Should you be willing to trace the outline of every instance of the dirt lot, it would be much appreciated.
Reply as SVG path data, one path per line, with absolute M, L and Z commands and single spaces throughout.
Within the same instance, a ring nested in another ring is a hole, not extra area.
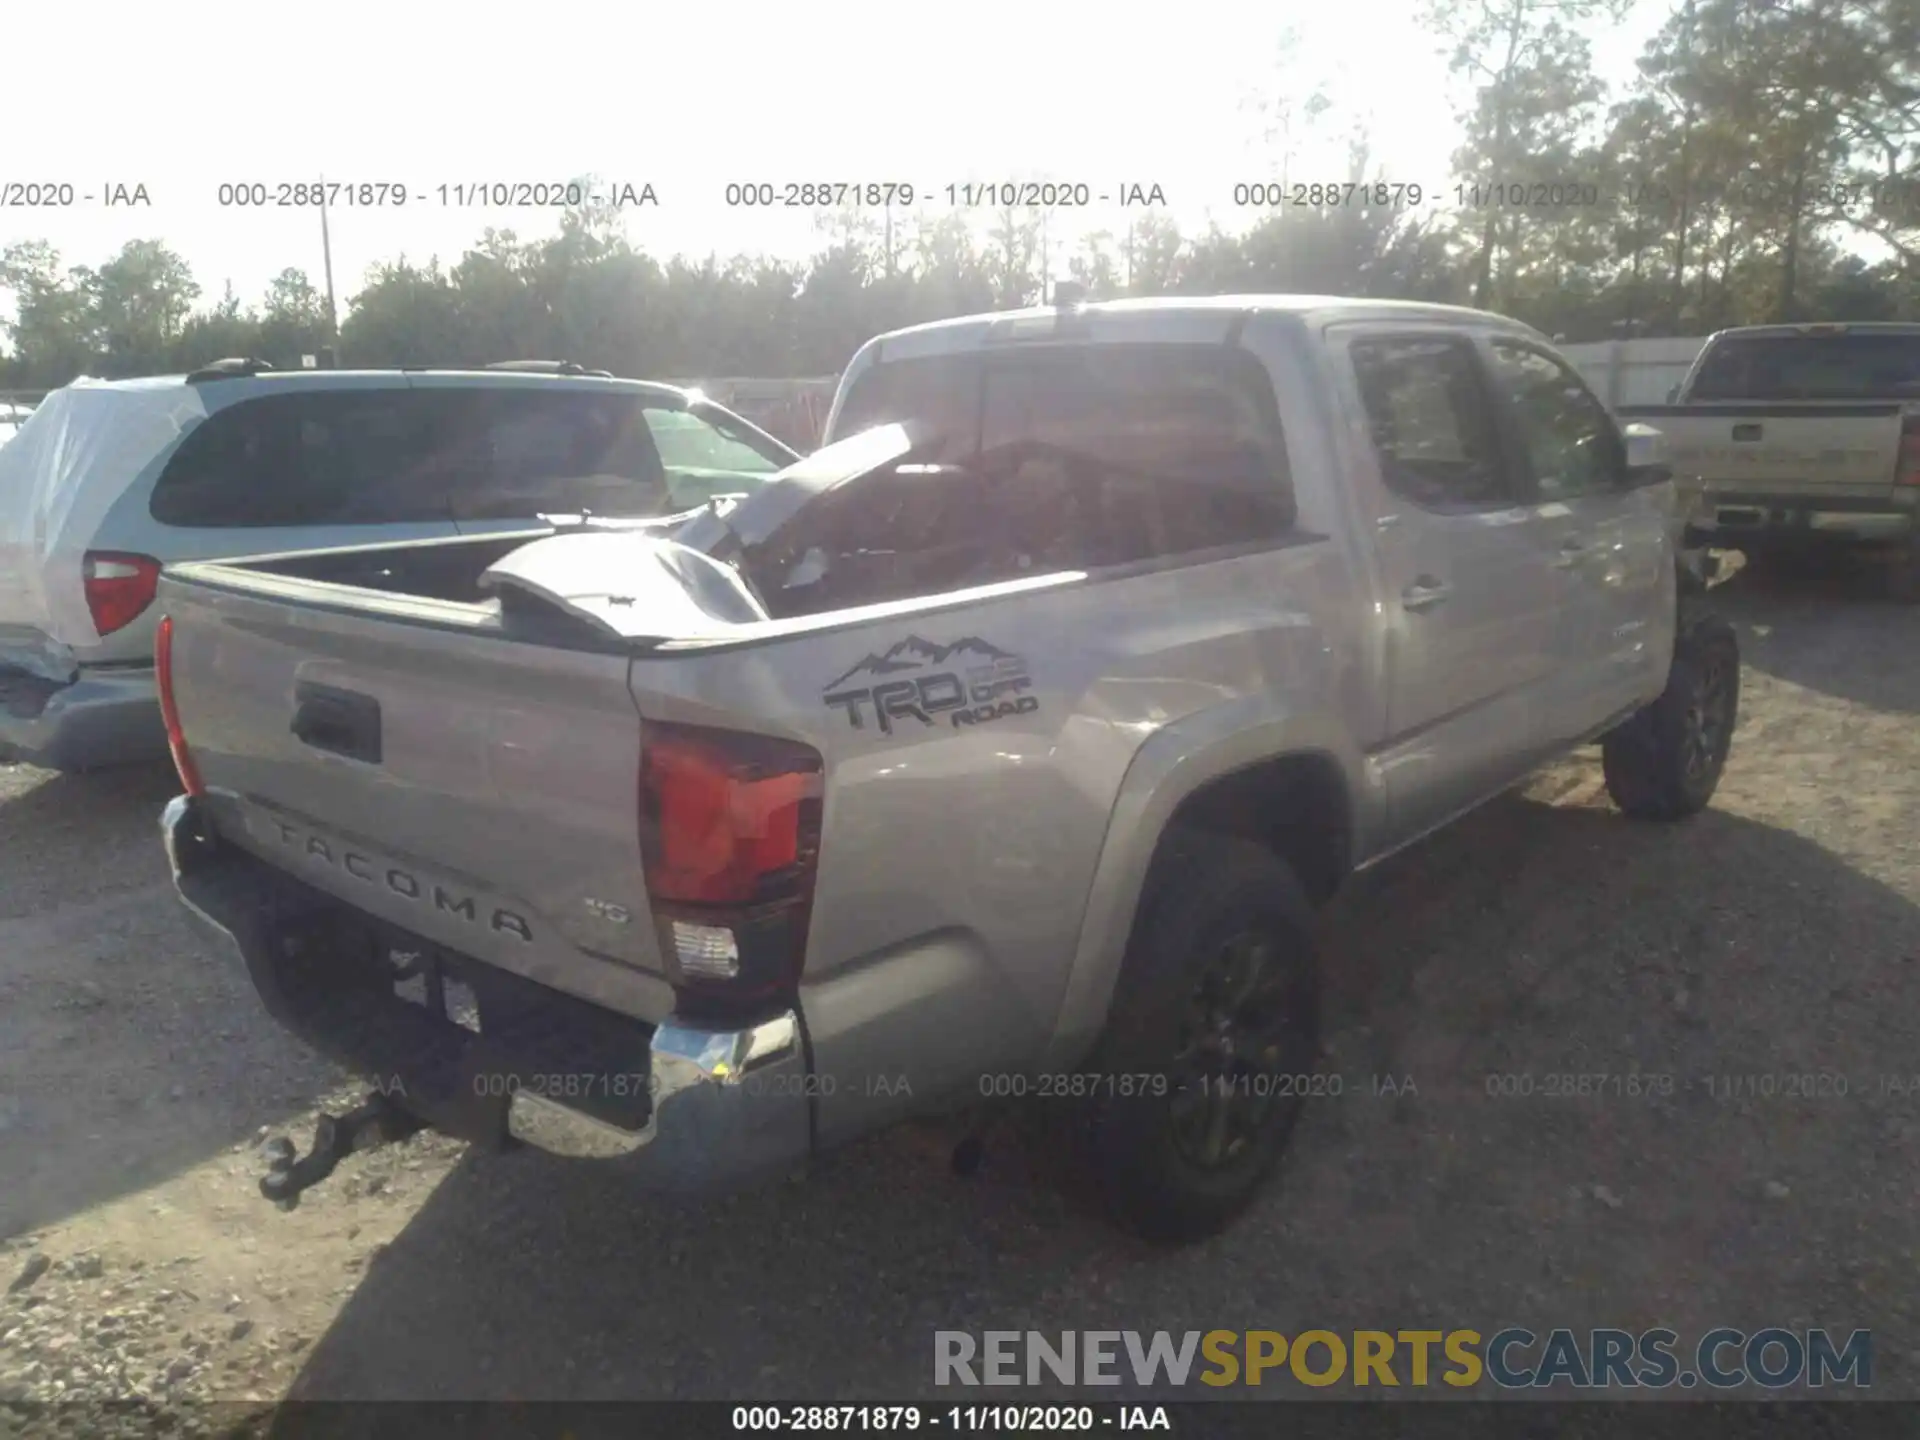
M 1069 1211 L 1010 1141 L 963 1183 L 915 1131 L 863 1144 L 818 1166 L 810 1180 L 703 1205 L 633 1198 L 603 1176 L 524 1154 L 482 1160 L 430 1138 L 355 1159 L 290 1214 L 256 1198 L 258 1141 L 348 1093 L 341 1078 L 280 1040 L 235 969 L 203 950 L 174 911 L 153 823 L 171 783 L 161 772 L 70 778 L 0 766 L 0 1286 L 0 1396 L 876 1398 L 928 1392 L 934 1328 L 1046 1329 L 1672 1326 L 1689 1340 L 1713 1324 L 1872 1327 L 1879 1394 L 1920 1395 L 1920 909 L 1920 612 L 1851 596 L 1841 582 L 1742 575 L 1717 592 L 1747 655 L 1744 718 L 1715 808 L 1677 829 L 1633 826 L 1609 809 L 1593 757 L 1578 757 L 1365 879 L 1327 917 L 1331 1058 L 1347 1094 L 1310 1108 L 1278 1184 L 1240 1225 L 1209 1245 L 1170 1255 L 1142 1251 Z M 1668 1098 L 1490 1097 L 1488 1076 L 1633 1071 L 1675 1077 Z M 1724 1099 L 1709 1076 L 1840 1076 L 1846 1095 Z M 1375 1074 L 1418 1092 L 1376 1099 Z

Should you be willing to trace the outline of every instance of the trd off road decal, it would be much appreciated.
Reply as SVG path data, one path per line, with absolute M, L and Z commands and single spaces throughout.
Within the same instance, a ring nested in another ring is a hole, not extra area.
M 1028 693 L 1033 683 L 1024 659 L 970 635 L 943 646 L 911 635 L 880 654 L 870 654 L 823 688 L 823 703 L 844 710 L 853 729 L 865 729 L 870 716 L 882 734 L 892 735 L 898 721 L 916 720 L 925 725 L 936 725 L 943 714 L 956 729 L 1038 710 L 1039 700 Z

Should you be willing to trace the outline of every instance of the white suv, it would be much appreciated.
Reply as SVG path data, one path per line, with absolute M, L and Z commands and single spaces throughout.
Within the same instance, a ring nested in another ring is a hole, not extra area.
M 779 440 L 696 392 L 552 362 L 512 362 L 484 370 L 274 371 L 253 361 L 224 361 L 188 375 L 105 382 L 82 380 L 51 394 L 0 452 L 0 754 L 53 768 L 79 770 L 166 754 L 152 671 L 152 600 L 161 567 L 172 562 L 536 528 L 545 513 L 640 517 L 699 507 L 713 494 L 750 491 L 799 457 Z

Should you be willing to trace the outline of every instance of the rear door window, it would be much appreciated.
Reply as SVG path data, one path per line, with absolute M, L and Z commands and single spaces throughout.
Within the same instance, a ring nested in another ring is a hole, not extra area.
M 1392 492 L 1428 510 L 1449 512 L 1497 508 L 1514 503 L 1477 357 L 1465 338 L 1429 336 L 1381 336 L 1353 340 L 1350 357 L 1369 432 L 1385 484 Z

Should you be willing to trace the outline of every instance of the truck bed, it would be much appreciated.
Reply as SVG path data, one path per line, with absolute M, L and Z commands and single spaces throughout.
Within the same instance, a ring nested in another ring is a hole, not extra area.
M 236 568 L 257 575 L 275 575 L 416 598 L 479 605 L 495 599 L 478 584 L 487 567 L 530 542 L 553 532 L 543 529 L 526 532 L 296 553 L 227 562 Z
M 643 717 L 716 722 L 805 736 L 835 713 L 821 707 L 813 675 L 764 713 L 736 684 L 715 686 L 738 652 L 784 639 L 776 669 L 843 668 L 834 635 L 911 613 L 918 620 L 1082 578 L 1060 575 L 834 613 L 773 619 L 758 611 L 715 615 L 651 557 L 683 549 L 630 533 L 493 536 L 179 566 L 166 572 L 159 603 L 177 629 L 172 668 L 177 702 L 221 832 L 307 882 L 448 947 L 630 1014 L 657 1018 L 670 1006 L 652 926 L 605 917 L 647 915 L 635 809 Z M 601 572 L 622 576 L 633 604 L 609 606 Z M 644 656 L 654 669 L 644 679 L 629 669 Z

